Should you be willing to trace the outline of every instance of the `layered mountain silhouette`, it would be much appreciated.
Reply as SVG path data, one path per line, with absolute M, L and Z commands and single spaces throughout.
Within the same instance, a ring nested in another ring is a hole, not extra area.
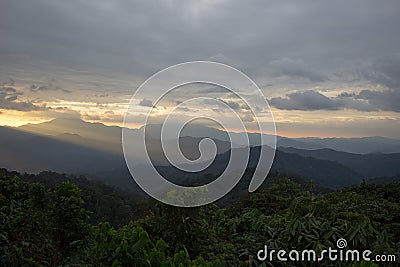
M 400 169 L 399 165 L 400 161 L 400 153 L 382 154 L 384 153 L 373 153 L 364 155 L 352 153 L 337 151 L 330 149 L 305 150 L 294 148 L 285 148 L 281 147 L 280 150 L 287 153 L 296 154 L 305 157 L 309 157 L 317 159 L 326 160 L 337 162 L 352 169 L 366 178 L 370 178 L 380 176 L 391 176 L 399 174 Z
M 0 127 L 0 167 L 23 172 L 30 172 L 53 171 L 78 174 L 84 174 L 92 178 L 132 191 L 137 190 L 137 186 L 133 181 L 127 169 L 122 153 L 121 140 L 122 128 L 115 126 L 106 126 L 100 123 L 90 123 L 75 119 L 57 119 L 39 124 L 30 124 L 15 128 L 11 127 Z M 337 188 L 359 183 L 364 179 L 385 176 L 395 176 L 400 174 L 400 141 L 381 137 L 351 138 L 302 138 L 292 139 L 278 136 L 277 150 L 272 170 L 284 173 L 299 175 L 311 180 L 319 185 L 330 188 Z M 202 179 L 206 181 L 214 179 L 223 171 L 229 158 L 231 146 L 228 134 L 221 130 L 201 125 L 191 125 L 183 129 L 179 142 L 182 153 L 189 159 L 197 159 L 200 155 L 198 147 L 199 143 L 205 136 L 213 139 L 217 148 L 217 155 L 210 167 L 197 174 L 190 174 L 180 171 L 168 164 L 160 144 L 160 125 L 148 125 L 145 131 L 150 134 L 148 140 L 149 155 L 158 170 L 170 179 L 182 184 L 189 183 L 198 184 Z M 254 168 L 257 162 L 259 150 L 259 135 L 251 132 L 249 136 L 251 147 L 248 168 Z M 232 149 L 243 150 L 243 144 L 232 144 Z M 130 130 L 139 135 L 143 128 Z M 138 163 L 142 155 L 138 155 Z M 231 133 L 239 135 L 245 133 Z M 141 140 L 132 140 L 133 143 Z

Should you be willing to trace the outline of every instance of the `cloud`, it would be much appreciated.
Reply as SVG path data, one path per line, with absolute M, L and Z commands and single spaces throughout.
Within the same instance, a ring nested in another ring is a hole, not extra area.
M 15 84 L 15 83 L 14 79 L 10 78 L 7 79 L 3 81 L 0 81 L 0 86 L 11 85 L 9 86 L 14 86 Z
M 22 95 L 22 93 L 17 91 L 15 88 L 11 87 L 3 87 L 1 88 L 0 89 L 0 108 L 10 110 L 23 111 L 27 112 L 28 111 L 34 111 L 43 110 L 47 108 L 44 106 L 39 106 L 27 101 L 18 101 L 18 96 Z
M 66 93 L 71 93 L 71 91 L 58 87 L 60 86 L 55 86 L 51 84 L 38 86 L 34 84 L 32 84 L 29 88 L 32 92 L 49 91 L 62 91 Z
M 400 112 L 400 91 L 398 90 L 373 91 L 369 90 L 364 90 L 354 97 L 357 99 L 362 99 L 367 101 L 370 105 L 375 107 L 380 110 L 387 111 Z
M 192 110 L 186 107 L 179 107 L 178 111 L 179 109 L 179 111 L 188 112 L 192 111 Z
M 312 82 L 322 82 L 327 80 L 326 76 L 319 72 L 314 70 L 307 65 L 303 60 L 296 60 L 288 58 L 281 58 L 283 59 L 275 60 L 271 61 L 269 64 L 276 76 L 281 76 L 298 77 L 307 79 Z
M 106 68 L 116 73 L 122 71 L 147 75 L 168 66 L 191 59 L 205 60 L 209 59 L 226 62 L 244 71 L 252 77 L 265 74 L 268 63 L 278 59 L 275 63 L 282 75 L 301 77 L 314 81 L 325 80 L 324 73 L 331 72 L 360 60 L 397 53 L 400 39 L 398 28 L 400 17 L 400 10 L 396 1 L 390 1 L 383 4 L 378 1 L 360 1 L 353 3 L 343 0 L 338 0 L 333 2 L 297 1 L 250 1 L 180 1 L 176 0 L 160 1 L 155 5 L 148 1 L 117 1 L 99 0 L 94 2 L 88 1 L 62 1 L 55 3 L 51 0 L 35 2 L 28 0 L 2 0 L 2 19 L 0 51 L 6 54 L 23 54 L 33 58 L 40 58 L 57 64 L 65 62 L 70 66 L 82 66 L 86 69 Z
M 253 122 L 254 120 L 254 115 L 253 117 L 252 113 L 248 112 L 246 113 L 245 113 L 240 116 L 242 120 L 242 121 L 247 122 Z
M 288 110 L 301 110 L 305 111 L 322 110 L 335 110 L 350 109 L 368 112 L 381 110 L 399 112 L 399 108 L 394 104 L 398 102 L 399 96 L 388 91 L 382 92 L 365 90 L 358 94 L 344 92 L 334 97 L 328 97 L 318 92 L 312 90 L 308 90 L 303 92 L 297 92 L 289 94 L 284 98 L 280 97 L 272 98 L 269 100 L 269 104 L 279 109 Z M 389 97 L 393 97 L 393 100 L 389 100 Z
M 340 98 L 344 98 L 353 97 L 357 94 L 353 93 L 343 92 L 341 93 L 336 97 Z
M 318 92 L 310 90 L 303 92 L 297 92 L 286 95 L 286 98 L 279 97 L 270 99 L 269 101 L 270 105 L 280 109 L 291 110 L 319 110 L 323 109 L 332 110 L 337 110 L 342 108 L 341 104 L 334 100 L 329 98 Z
M 69 108 L 65 108 L 63 109 L 48 109 L 45 113 L 45 115 L 56 118 L 77 119 L 81 119 L 82 117 L 80 112 L 75 110 L 67 109 Z
M 367 66 L 363 66 L 362 70 L 360 72 L 361 76 L 374 83 L 374 84 L 378 84 L 383 85 L 391 89 L 400 89 L 400 54 L 396 54 L 389 56 L 384 56 L 377 59 L 371 61 Z
M 19 94 L 23 94 L 21 93 L 17 93 L 17 90 L 15 88 L 11 87 L 3 87 L 0 89 L 0 93 L 1 92 L 9 94 L 7 93 Z
M 14 101 L 17 100 L 18 96 L 16 95 L 11 95 L 13 96 L 9 96 L 5 98 L 6 100 L 12 102 L 10 101 Z
M 221 99 L 217 99 L 219 100 L 226 104 L 231 108 L 234 110 L 240 110 L 241 108 L 240 104 L 234 101 L 225 100 Z
M 29 103 L 26 98 L 37 99 L 50 104 L 57 101 L 75 103 L 74 108 L 88 112 L 86 102 L 111 105 L 105 109 L 114 108 L 116 112 L 126 106 L 131 94 L 132 85 L 137 86 L 152 74 L 168 66 L 190 60 L 214 60 L 228 63 L 253 79 L 271 99 L 270 104 L 282 109 L 299 110 L 337 110 L 348 109 L 368 111 L 381 110 L 391 110 L 398 112 L 395 90 L 400 88 L 399 34 L 400 14 L 399 3 L 395 1 L 384 2 L 365 0 L 350 2 L 345 0 L 329 1 L 180 1 L 176 0 L 160 1 L 155 5 L 150 1 L 118 1 L 100 0 L 96 1 L 2 0 L 0 36 L 0 84 L 25 89 L 24 98 L 15 92 L 2 92 L 0 96 L 0 106 L 11 106 L 26 110 L 39 108 L 33 103 Z M 150 103 L 143 99 L 140 105 L 173 107 L 176 101 L 183 101 L 191 97 L 210 94 L 213 98 L 236 99 L 222 94 L 225 90 L 207 85 L 202 92 L 186 89 L 174 94 L 161 103 Z M 342 94 L 332 96 L 328 90 L 347 87 Z M 305 88 L 316 88 L 316 84 L 325 90 L 305 92 Z M 68 88 L 73 93 L 65 94 L 60 88 Z M 350 93 L 360 88 L 367 89 L 362 93 Z M 385 90 L 375 91 L 382 84 Z M 11 81 L 10 77 L 16 80 L 18 87 Z M 239 108 L 237 104 L 230 104 L 235 108 Z
M 139 104 L 140 106 L 149 107 L 154 107 L 154 106 L 151 100 L 143 99 L 142 99 Z
M 91 121 L 108 122 L 118 123 L 119 124 L 123 122 L 123 116 L 124 115 L 115 113 L 114 111 L 109 110 L 103 113 L 83 113 L 82 115 L 82 119 Z
M 101 119 L 100 115 L 94 114 L 88 114 L 86 113 L 82 115 L 82 118 L 85 120 L 87 120 L 100 121 Z
M 226 93 L 230 92 L 229 90 L 223 87 L 218 86 L 214 86 L 209 88 L 203 89 L 198 91 L 199 94 L 205 94 L 222 93 Z

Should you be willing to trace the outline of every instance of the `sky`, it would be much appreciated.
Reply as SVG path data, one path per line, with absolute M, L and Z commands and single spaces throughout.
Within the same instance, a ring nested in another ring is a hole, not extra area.
M 395 0 L 379 1 L 362 0 L 356 1 L 239 1 L 205 0 L 192 1 L 78 0 L 60 1 L 48 0 L 1 0 L 0 8 L 0 125 L 17 126 L 29 123 L 37 123 L 59 117 L 75 118 L 112 125 L 121 125 L 132 94 L 151 75 L 171 65 L 194 60 L 208 60 L 227 64 L 243 72 L 256 82 L 267 99 L 274 116 L 278 134 L 291 137 L 308 136 L 334 137 L 372 136 L 400 137 L 400 2 Z M 138 106 L 155 106 L 155 115 L 165 116 L 181 100 L 202 94 L 221 99 L 247 118 L 246 109 L 231 95 L 218 90 L 206 90 L 202 87 L 188 86 L 185 90 L 156 105 L 143 99 L 137 102 Z

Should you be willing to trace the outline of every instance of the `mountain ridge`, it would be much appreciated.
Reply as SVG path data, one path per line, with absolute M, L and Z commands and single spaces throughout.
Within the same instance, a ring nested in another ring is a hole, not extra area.
M 137 187 L 129 173 L 122 153 L 121 138 L 121 128 L 117 126 L 106 126 L 100 123 L 92 123 L 71 119 L 56 119 L 58 120 L 43 123 L 38 125 L 14 128 L 10 127 L 0 127 L 0 167 L 21 171 L 32 172 L 40 172 L 46 170 L 87 175 L 94 179 L 98 179 L 106 183 L 135 191 Z M 283 145 L 290 145 L 290 142 L 303 146 L 308 144 L 301 140 L 293 140 L 283 137 L 278 137 L 278 146 L 274 163 L 272 170 L 281 172 L 301 175 L 329 187 L 334 188 L 358 183 L 364 178 L 369 178 L 398 175 L 400 153 L 392 154 L 357 154 L 332 150 L 324 147 L 319 149 L 309 150 L 282 146 L 282 141 L 286 141 Z M 181 150 L 184 155 L 191 159 L 199 158 L 198 144 L 209 128 L 196 125 L 197 133 L 201 137 L 183 136 L 180 140 Z M 230 143 L 213 137 L 218 149 L 218 153 L 215 161 L 206 172 L 202 173 L 210 179 L 220 172 L 223 167 L 230 152 Z M 168 164 L 160 147 L 159 139 L 150 139 L 149 153 L 155 165 L 161 170 L 171 176 L 178 173 Z M 249 167 L 254 167 L 257 145 L 250 147 L 251 152 Z M 211 130 L 222 139 L 228 134 L 217 129 Z M 384 142 L 397 142 L 397 140 L 383 138 Z M 188 175 L 180 173 L 180 178 L 184 179 Z M 151 125 L 150 127 L 160 127 L 160 125 Z M 190 134 L 191 128 L 185 130 Z M 238 146 L 231 149 L 242 149 Z M 140 129 L 132 129 L 132 131 L 140 131 Z
M 280 136 L 276 136 L 277 140 L 277 147 L 292 147 L 302 149 L 317 149 L 328 148 L 340 151 L 359 154 L 380 153 L 400 153 L 400 140 L 379 136 L 354 137 L 346 138 L 325 138 L 313 137 L 291 138 Z M 28 124 L 14 128 L 32 133 L 41 134 L 46 133 L 51 135 L 57 133 L 66 133 L 68 129 L 70 134 L 78 134 L 84 137 L 90 137 L 100 142 L 106 140 L 116 145 L 121 143 L 122 128 L 118 126 L 107 126 L 101 123 L 95 122 L 87 122 L 80 119 L 58 118 L 53 120 L 37 124 Z M 193 124 L 183 129 L 182 136 L 203 137 L 212 137 L 221 141 L 229 141 L 228 134 L 224 131 L 211 127 L 198 124 Z M 159 138 L 161 126 L 160 124 L 152 124 L 145 126 L 150 138 L 155 139 Z M 260 145 L 259 140 L 259 134 L 255 133 L 249 133 L 250 145 L 255 146 Z M 143 131 L 143 127 L 129 130 L 136 131 Z M 230 133 L 233 134 L 245 134 L 243 133 Z M 239 146 L 243 144 L 235 144 Z

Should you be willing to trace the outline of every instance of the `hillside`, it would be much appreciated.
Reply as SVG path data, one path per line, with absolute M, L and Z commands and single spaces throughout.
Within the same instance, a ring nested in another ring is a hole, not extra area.
M 103 218 L 98 218 L 101 222 L 91 222 L 88 203 L 98 200 L 101 207 L 107 208 L 109 197 L 118 198 L 108 192 L 103 202 L 101 196 L 108 187 L 96 186 L 89 190 L 85 181 L 74 180 L 58 183 L 63 178 L 53 173 L 48 173 L 40 178 L 45 185 L 25 182 L 14 174 L 4 172 L 0 174 L 0 214 L 3 222 L 0 226 L 0 266 L 122 266 L 214 267 L 233 266 L 259 266 L 266 263 L 276 266 L 287 266 L 286 262 L 273 259 L 266 262 L 257 257 L 257 252 L 266 245 L 273 250 L 284 249 L 291 247 L 301 250 L 314 249 L 318 254 L 329 247 L 335 247 L 338 238 L 346 239 L 348 249 L 373 250 L 372 259 L 376 255 L 390 255 L 384 266 L 397 266 L 398 262 L 400 233 L 399 228 L 400 210 L 398 194 L 400 184 L 374 185 L 365 184 L 322 194 L 316 194 L 287 178 L 281 177 L 267 187 L 238 200 L 225 208 L 219 208 L 213 205 L 190 209 L 173 207 L 152 201 L 144 202 L 141 210 L 146 210 L 146 214 L 140 214 L 126 225 L 112 227 L 108 221 L 114 220 L 119 213 Z M 367 262 L 342 262 L 332 262 L 325 258 L 317 266 L 342 266 L 350 263 L 353 267 L 374 266 Z M 312 259 L 296 262 L 296 266 L 306 266 L 315 265 Z M 129 218 L 131 210 L 120 209 L 125 218 Z M 82 186 L 77 186 L 70 181 L 78 181 Z M 115 205 L 112 210 L 120 208 Z
M 98 123 L 90 123 L 79 120 L 67 119 L 58 119 L 34 125 L 30 124 L 16 128 L 8 127 L 0 127 L 0 167 L 23 172 L 39 173 L 44 170 L 83 175 L 123 189 L 132 192 L 140 193 L 140 189 L 135 184 L 128 171 L 122 154 L 121 139 L 121 128 L 115 126 L 111 127 Z M 364 178 L 369 178 L 398 175 L 399 171 L 400 153 L 385 154 L 381 153 L 369 154 L 358 154 L 332 150 L 327 148 L 310 150 L 295 148 L 286 148 L 281 145 L 296 145 L 302 147 L 309 147 L 310 142 L 319 143 L 317 147 L 322 146 L 325 141 L 332 143 L 332 139 L 317 139 L 313 138 L 299 139 L 291 139 L 278 137 L 278 148 L 272 171 L 303 176 L 322 187 L 337 188 L 357 184 Z M 158 170 L 174 181 L 181 183 L 197 184 L 212 180 L 225 168 L 230 152 L 230 143 L 226 141 L 227 133 L 220 130 L 200 125 L 193 125 L 185 129 L 179 141 L 182 152 L 190 159 L 196 159 L 199 155 L 198 145 L 203 136 L 213 137 L 217 147 L 217 153 L 216 161 L 208 168 L 202 172 L 193 175 L 177 170 L 169 165 L 162 151 L 160 141 L 157 137 L 161 128 L 157 125 L 149 125 L 148 152 Z M 396 140 L 372 137 L 374 138 L 353 138 L 345 141 L 336 138 L 335 144 L 343 142 L 358 144 L 362 141 L 366 148 L 369 142 L 381 143 L 383 148 L 388 145 L 396 147 Z M 252 147 L 248 168 L 254 167 L 257 157 L 257 148 Z M 257 134 L 252 133 L 248 134 L 253 143 L 257 143 Z M 143 160 L 144 155 L 135 155 L 135 159 L 138 164 Z M 234 149 L 240 151 L 240 144 L 234 144 Z M 144 129 L 133 129 L 132 132 L 138 133 Z
M 132 220 L 138 217 L 138 206 L 142 202 L 147 200 L 149 198 L 143 193 L 135 193 L 137 194 L 128 193 L 122 190 L 105 184 L 99 181 L 89 180 L 83 176 L 76 176 L 63 174 L 52 172 L 42 172 L 38 174 L 21 174 L 17 172 L 12 172 L 5 169 L 0 169 L 0 176 L 18 176 L 24 181 L 30 183 L 39 183 L 50 189 L 53 189 L 65 182 L 71 182 L 77 185 L 81 189 L 84 202 L 84 206 L 90 213 L 91 222 L 98 223 L 102 221 L 109 221 L 113 226 L 118 227 L 128 223 Z
M 296 154 L 305 157 L 310 157 L 318 159 L 338 162 L 360 174 L 365 178 L 369 178 L 381 176 L 391 176 L 400 174 L 400 153 L 384 154 L 380 153 L 363 155 L 337 151 L 330 149 L 304 150 L 293 148 L 281 148 L 279 150 L 289 153 Z

